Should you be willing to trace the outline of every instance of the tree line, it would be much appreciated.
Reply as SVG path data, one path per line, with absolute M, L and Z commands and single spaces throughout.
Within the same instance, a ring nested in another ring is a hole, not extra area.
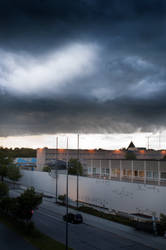
M 6 216 L 14 218 L 16 220 L 21 220 L 27 222 L 30 220 L 33 214 L 33 210 L 37 208 L 40 204 L 42 201 L 42 194 L 38 194 L 36 193 L 34 188 L 33 187 L 29 188 L 22 193 L 19 197 L 14 198 L 9 196 L 9 187 L 10 183 L 9 180 L 15 183 L 17 181 L 21 178 L 21 175 L 20 170 L 14 163 L 13 165 L 13 160 L 10 155 L 9 156 L 5 150 L 1 150 L 0 153 L 0 175 L 1 179 L 0 184 L 0 214 Z
M 0 154 L 2 154 L 8 156 L 9 158 L 24 157 L 36 157 L 36 149 L 28 148 L 23 148 L 25 147 L 19 148 L 17 147 L 13 149 L 12 148 L 0 147 Z

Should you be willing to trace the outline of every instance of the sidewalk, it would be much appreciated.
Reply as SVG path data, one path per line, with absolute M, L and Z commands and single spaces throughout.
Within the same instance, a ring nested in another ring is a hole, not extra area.
M 32 246 L 29 242 L 26 241 L 20 236 L 16 233 L 10 229 L 5 225 L 1 223 L 0 224 L 0 245 L 2 250 L 36 250 L 36 248 Z
M 81 212 L 78 212 L 82 214 L 83 218 L 85 224 L 98 228 L 105 231 L 113 233 L 120 236 L 122 238 L 130 239 L 131 240 L 149 247 L 159 250 L 165 250 L 166 248 L 166 241 L 163 237 L 155 236 L 152 235 L 141 231 L 138 231 L 131 227 L 120 224 L 115 222 L 109 221 L 105 219 Z M 55 212 L 63 216 L 66 212 L 66 208 L 62 206 L 46 201 L 44 201 L 42 207 L 47 207 L 50 211 Z M 77 211 L 70 208 L 69 207 L 69 212 L 77 213 Z

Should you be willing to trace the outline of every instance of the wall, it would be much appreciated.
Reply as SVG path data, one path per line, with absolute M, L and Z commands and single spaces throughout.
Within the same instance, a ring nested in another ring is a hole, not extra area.
M 153 211 L 159 216 L 160 213 L 166 213 L 166 201 L 165 197 L 166 193 L 166 187 L 160 186 L 146 185 L 142 184 L 122 182 L 118 181 L 106 180 L 84 177 L 79 177 L 79 200 L 108 208 L 112 211 L 112 209 L 125 212 L 134 213 L 139 212 L 151 215 Z M 23 176 L 20 181 L 21 184 L 27 186 L 33 186 L 37 189 L 41 191 L 55 195 L 56 185 L 56 179 L 51 177 L 48 173 L 35 171 L 30 171 L 22 170 Z M 76 199 L 76 176 L 69 176 L 69 196 L 74 202 Z M 60 174 L 58 178 L 58 194 L 65 194 L 66 184 L 66 176 L 61 174 Z

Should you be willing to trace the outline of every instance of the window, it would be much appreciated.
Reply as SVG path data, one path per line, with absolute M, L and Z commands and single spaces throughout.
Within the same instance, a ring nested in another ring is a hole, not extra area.
M 123 169 L 123 176 L 127 176 L 127 170 L 125 169 Z
M 132 176 L 132 171 L 131 170 L 127 170 L 127 176 Z
M 89 168 L 88 169 L 88 174 L 92 174 L 92 171 L 91 170 L 93 169 Z
M 100 174 L 100 168 L 96 168 L 96 174 Z
M 109 175 L 110 171 L 109 172 L 109 168 L 106 168 L 106 174 Z
M 136 169 L 134 172 L 134 176 L 137 177 L 138 175 L 138 171 Z
M 93 168 L 93 174 L 96 174 L 96 168 Z
M 144 177 L 144 171 L 139 171 L 139 177 Z
M 117 172 L 116 169 L 112 169 L 112 176 L 117 176 Z
M 166 179 L 166 172 L 161 172 L 161 177 L 160 175 L 161 179 Z
M 153 177 L 154 179 L 158 179 L 158 172 L 156 171 L 154 172 L 153 173 Z
M 147 171 L 146 174 L 147 178 L 153 178 L 153 171 Z

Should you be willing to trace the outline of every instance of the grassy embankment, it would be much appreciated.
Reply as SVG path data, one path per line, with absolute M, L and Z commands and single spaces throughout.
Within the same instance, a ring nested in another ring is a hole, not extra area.
M 12 219 L 8 217 L 2 216 L 0 216 L 0 222 L 6 225 L 14 231 L 23 237 L 24 239 L 30 243 L 35 247 L 40 250 L 63 250 L 65 249 L 65 245 L 57 241 L 42 233 L 37 229 L 35 227 L 33 223 L 30 223 L 27 227 L 25 223 L 17 222 Z

